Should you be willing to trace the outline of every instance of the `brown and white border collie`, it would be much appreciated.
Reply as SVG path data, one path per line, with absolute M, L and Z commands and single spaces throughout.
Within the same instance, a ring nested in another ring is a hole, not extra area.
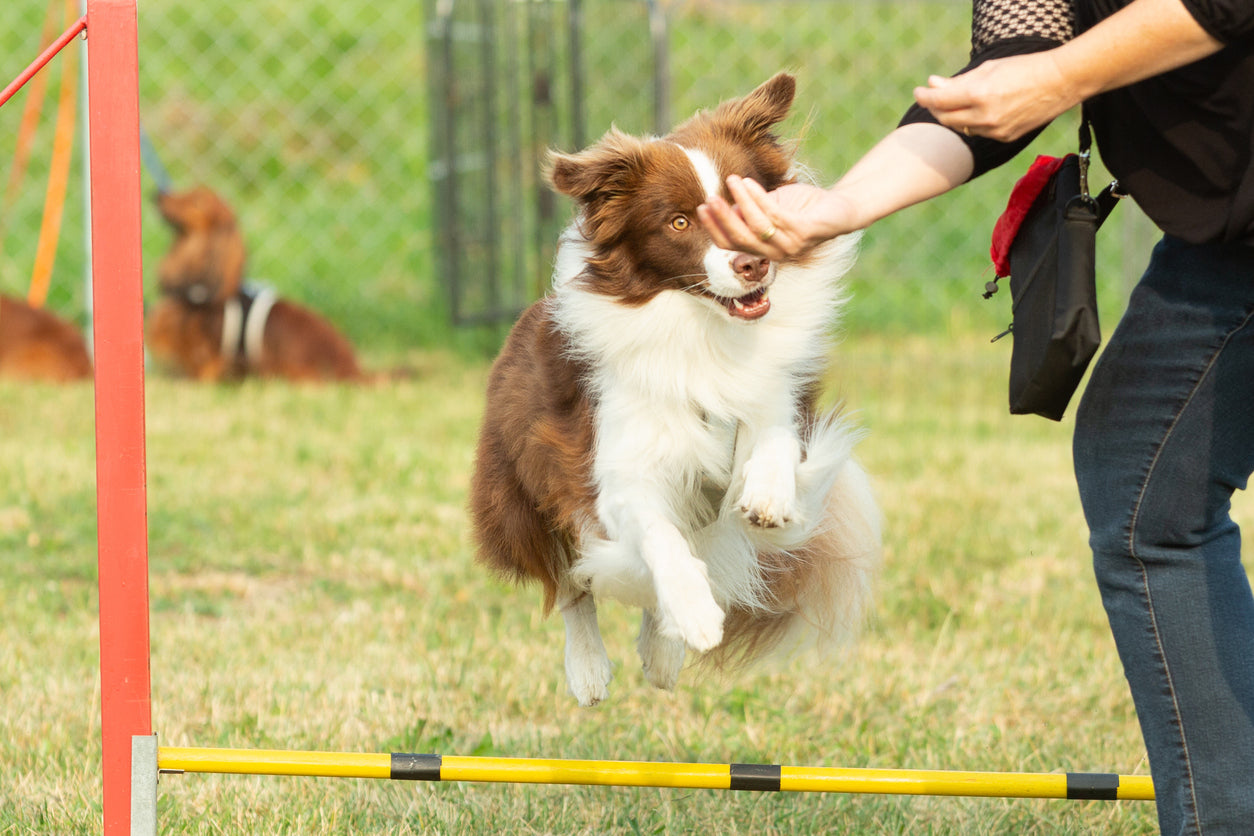
M 614 130 L 580 154 L 552 154 L 549 181 L 578 203 L 579 214 L 560 239 L 552 292 L 521 314 L 491 372 L 470 501 L 480 560 L 509 579 L 542 583 L 546 612 L 556 605 L 565 617 L 567 685 L 582 706 L 605 700 L 613 670 L 598 629 L 594 598 L 611 597 L 644 610 L 637 646 L 647 680 L 658 688 L 674 688 L 688 648 L 718 666 L 748 662 L 801 638 L 847 639 L 861 625 L 880 556 L 880 516 L 865 475 L 850 453 L 859 433 L 834 414 L 816 415 L 815 400 L 842 296 L 839 280 L 855 257 L 856 237 L 841 238 L 796 263 L 780 263 L 715 247 L 696 217 L 696 208 L 733 173 L 753 178 L 770 190 L 794 178 L 791 150 L 771 131 L 792 105 L 795 81 L 780 73 L 744 97 L 697 114 L 664 138 L 637 138 Z

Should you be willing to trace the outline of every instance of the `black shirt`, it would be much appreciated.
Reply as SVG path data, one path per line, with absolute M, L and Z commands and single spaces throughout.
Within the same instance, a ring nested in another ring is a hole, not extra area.
M 1189 65 L 1093 98 L 1085 105 L 1104 164 L 1153 221 L 1165 232 L 1190 242 L 1241 241 L 1254 244 L 1254 4 L 1245 0 L 1182 0 L 1201 26 L 1226 45 L 1220 52 Z M 964 72 L 992 58 L 1049 49 L 1070 38 L 1070 32 L 1082 32 L 1127 5 L 1125 0 L 974 0 L 972 56 Z M 1036 131 L 1010 144 L 979 137 L 964 138 L 975 157 L 975 177 L 1009 160 L 1040 132 Z M 936 120 L 916 104 L 906 114 L 901 124 Z

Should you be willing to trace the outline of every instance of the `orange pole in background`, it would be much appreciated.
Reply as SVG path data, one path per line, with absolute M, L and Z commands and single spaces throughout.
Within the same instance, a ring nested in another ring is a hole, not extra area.
M 7 220 L 8 211 L 17 197 L 24 177 L 35 132 L 38 124 L 46 86 L 46 76 L 37 73 L 32 77 L 31 85 L 23 110 L 18 132 L 14 157 L 4 197 L 4 204 L 5 215 L 0 222 Z M 51 44 L 56 34 L 57 16 L 57 5 L 55 0 L 50 0 L 45 19 L 40 41 L 40 45 Z
M 71 49 L 63 56 L 62 73 L 50 170 L 32 277 L 27 300 L 33 307 L 43 307 L 48 295 L 60 232 L 67 192 L 73 142 L 78 74 L 75 52 Z M 72 24 L 76 11 L 76 0 L 65 0 L 66 25 Z
M 105 836 L 130 833 L 132 736 L 152 734 L 148 593 L 144 396 L 137 18 L 137 0 L 87 0 L 89 124 L 94 331 L 101 696 L 103 760 L 103 819 Z

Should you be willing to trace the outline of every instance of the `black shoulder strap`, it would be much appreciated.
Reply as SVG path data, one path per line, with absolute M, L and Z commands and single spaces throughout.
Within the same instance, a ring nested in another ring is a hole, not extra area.
M 1089 197 L 1088 174 L 1092 143 L 1086 104 L 1082 104 L 1079 131 L 1080 185 L 1082 196 Z M 1120 189 L 1117 180 L 1112 180 L 1094 199 L 1097 209 L 1097 221 L 1099 228 L 1124 194 Z

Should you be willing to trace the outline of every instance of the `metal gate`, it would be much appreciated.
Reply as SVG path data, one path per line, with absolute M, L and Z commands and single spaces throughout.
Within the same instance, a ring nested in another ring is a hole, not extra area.
M 510 322 L 547 287 L 557 238 L 571 211 L 545 184 L 541 174 L 548 149 L 577 150 L 589 142 L 584 55 L 585 14 L 591 10 L 599 30 L 608 24 L 629 35 L 627 51 L 611 64 L 598 66 L 597 89 L 602 93 L 614 85 L 605 72 L 620 76 L 625 89 L 636 91 L 616 110 L 616 119 L 638 122 L 636 129 L 668 124 L 665 90 L 663 17 L 656 1 L 518 0 L 426 0 L 427 54 L 432 114 L 432 160 L 428 174 L 436 198 L 435 235 L 441 281 L 447 289 L 451 319 L 457 326 Z M 653 78 L 642 91 L 641 78 Z

